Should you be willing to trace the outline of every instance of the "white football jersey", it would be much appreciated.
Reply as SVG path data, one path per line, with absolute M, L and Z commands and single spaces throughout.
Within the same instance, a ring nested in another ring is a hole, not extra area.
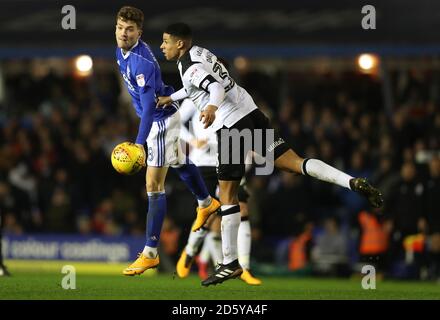
M 216 112 L 216 118 L 211 127 L 214 131 L 220 130 L 223 126 L 230 127 L 242 118 L 257 108 L 252 98 L 245 89 L 237 85 L 230 75 L 225 66 L 218 60 L 216 56 L 206 49 L 194 45 L 190 50 L 185 53 L 178 61 L 178 66 L 182 80 L 183 85 L 189 97 L 194 103 L 198 110 L 202 112 L 209 102 L 209 95 L 208 88 L 211 83 L 218 82 L 225 88 L 225 97 L 219 108 Z

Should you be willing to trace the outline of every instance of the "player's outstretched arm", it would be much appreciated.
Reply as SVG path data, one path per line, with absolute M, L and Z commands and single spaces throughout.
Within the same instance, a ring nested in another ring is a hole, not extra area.
M 185 89 L 186 88 L 183 88 L 176 92 L 175 92 L 169 96 L 161 96 L 157 98 L 157 102 L 156 107 L 165 107 L 171 105 L 172 102 L 177 101 L 179 101 L 188 98 L 188 95 Z

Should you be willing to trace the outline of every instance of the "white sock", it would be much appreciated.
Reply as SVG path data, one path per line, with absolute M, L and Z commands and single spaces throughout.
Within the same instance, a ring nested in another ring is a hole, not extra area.
M 205 241 L 203 243 L 202 248 L 199 254 L 199 258 L 200 262 L 204 263 L 208 263 L 210 258 L 210 249 L 209 238 L 209 234 L 205 237 Z
M 222 215 L 221 224 L 222 245 L 223 257 L 223 264 L 228 264 L 237 259 L 238 259 L 237 244 L 238 234 L 238 230 L 240 223 L 241 218 L 240 215 L 240 209 L 239 205 L 225 205 L 221 207 L 222 214 L 229 209 L 230 211 L 227 215 Z
M 205 240 L 208 246 L 211 258 L 214 265 L 220 264 L 221 263 L 223 259 L 222 254 L 222 247 L 220 234 L 219 234 L 215 232 L 211 232 L 207 235 L 206 240 Z
M 202 200 L 197 200 L 198 202 L 198 206 L 202 208 L 204 208 L 208 207 L 211 203 L 212 199 L 211 196 L 208 196 L 208 197 Z
M 145 246 L 143 251 L 143 255 L 148 258 L 155 258 L 157 256 L 158 252 L 157 248 L 146 246 Z
M 194 257 L 198 250 L 203 240 L 209 231 L 203 228 L 195 232 L 190 232 L 189 239 L 188 237 L 188 242 L 185 248 L 187 254 L 193 257 Z
M 339 185 L 346 188 L 350 189 L 349 182 L 353 177 L 327 164 L 320 160 L 314 159 L 305 159 L 302 165 L 302 172 L 304 175 L 308 175 L 318 179 L 324 181 Z
M 251 233 L 250 224 L 249 220 L 245 220 L 240 223 L 238 231 L 238 255 L 239 263 L 243 269 L 250 270 L 250 262 L 251 240 Z

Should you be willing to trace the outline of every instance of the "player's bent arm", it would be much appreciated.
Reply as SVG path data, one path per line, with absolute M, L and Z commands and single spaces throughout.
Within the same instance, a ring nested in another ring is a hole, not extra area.
M 210 99 L 208 105 L 214 106 L 218 108 L 223 101 L 225 96 L 225 90 L 221 84 L 206 70 L 202 64 L 193 64 L 187 69 L 183 75 L 182 80 L 189 82 L 194 86 L 199 89 L 209 93 Z
M 142 108 L 141 120 L 139 126 L 138 132 L 135 143 L 143 146 L 150 132 L 153 122 L 156 103 L 155 98 L 155 76 L 154 69 L 148 64 L 141 61 L 137 66 L 136 70 L 133 73 L 135 76 L 138 87 L 139 96 L 140 104 Z
M 139 126 L 138 134 L 136 138 L 136 144 L 144 145 L 149 134 L 152 126 L 155 107 L 154 92 L 152 88 L 149 88 L 149 90 L 145 90 L 144 92 L 140 94 L 140 98 L 143 109 Z
M 216 82 L 212 82 L 208 87 L 207 89 L 209 93 L 210 98 L 208 104 L 209 105 L 217 107 L 217 109 L 219 108 L 225 97 L 225 91 L 223 87 L 220 83 Z
M 210 98 L 207 105 L 203 110 L 200 115 L 199 119 L 204 125 L 205 129 L 209 127 L 215 120 L 215 113 L 223 101 L 225 96 L 225 91 L 222 85 L 215 81 L 210 83 L 206 90 L 210 93 Z

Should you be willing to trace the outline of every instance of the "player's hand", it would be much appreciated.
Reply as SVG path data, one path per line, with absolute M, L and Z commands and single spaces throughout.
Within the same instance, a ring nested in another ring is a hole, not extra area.
M 215 118 L 215 113 L 218 108 L 216 106 L 212 105 L 208 105 L 200 114 L 199 121 L 201 121 L 203 122 L 205 130 L 207 128 L 214 122 Z
M 157 101 L 156 108 L 170 106 L 172 103 L 173 102 L 170 96 L 161 96 L 157 98 Z
M 141 151 L 143 156 L 138 159 L 138 163 L 143 167 L 146 167 L 146 162 L 145 164 L 146 157 L 146 153 L 143 145 L 141 144 L 135 144 L 137 148 L 138 147 Z
M 195 148 L 200 149 L 207 145 L 207 139 L 192 139 L 190 142 L 191 146 L 193 146 Z

